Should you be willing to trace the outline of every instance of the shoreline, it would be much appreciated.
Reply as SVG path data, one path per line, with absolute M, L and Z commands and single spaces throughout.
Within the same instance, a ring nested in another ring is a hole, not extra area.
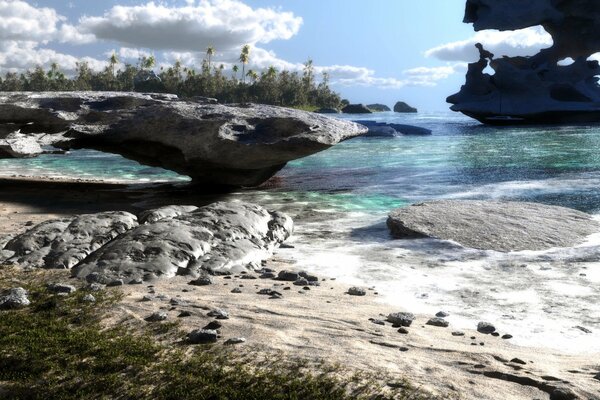
M 600 391 L 600 381 L 592 379 L 597 372 L 597 354 L 567 354 L 554 349 L 518 346 L 500 338 L 475 332 L 476 320 L 472 329 L 461 329 L 465 336 L 453 336 L 453 325 L 447 328 L 425 325 L 431 315 L 419 314 L 408 334 L 401 334 L 387 322 L 383 326 L 375 324 L 368 319 L 384 319 L 388 313 L 412 310 L 399 308 L 387 303 L 372 290 L 367 290 L 367 296 L 357 297 L 344 294 L 351 286 L 328 277 L 318 288 L 312 287 L 308 290 L 278 281 L 215 277 L 215 284 L 202 288 L 190 286 L 183 276 L 152 283 L 154 291 L 167 297 L 146 302 L 140 301 L 150 288 L 143 285 L 128 285 L 121 288 L 126 296 L 117 309 L 114 322 L 127 321 L 134 326 L 150 314 L 163 308 L 168 311 L 170 320 L 180 321 L 184 332 L 204 326 L 207 321 L 205 307 L 227 309 L 232 316 L 223 329 L 224 338 L 244 336 L 247 341 L 243 346 L 256 346 L 257 351 L 282 351 L 286 354 L 301 354 L 342 364 L 360 370 L 368 370 L 378 365 L 385 371 L 402 376 L 432 392 L 442 394 L 450 392 L 470 398 L 503 399 L 544 398 L 544 392 L 535 387 L 564 381 L 577 392 L 591 396 Z M 36 223 L 61 216 L 112 209 L 131 209 L 149 205 L 156 206 L 173 200 L 173 185 L 160 185 L 162 189 L 143 187 L 148 185 L 117 185 L 109 183 L 96 183 L 92 191 L 88 182 L 0 179 L 0 234 L 17 233 L 30 221 Z M 266 266 L 275 270 L 297 269 L 282 248 Z M 176 314 L 183 306 L 170 304 L 171 299 L 190 299 L 200 308 L 190 306 L 195 313 L 189 318 L 177 318 Z M 283 299 L 271 299 L 256 293 L 259 289 L 270 287 L 284 294 Z M 191 194 L 176 196 L 177 201 L 195 200 L 210 202 L 211 198 Z M 535 386 L 519 383 L 520 377 L 532 378 Z M 244 285 L 241 293 L 230 293 L 234 285 Z M 514 359 L 525 360 L 525 365 L 509 361 Z M 283 291 L 280 284 L 292 287 Z

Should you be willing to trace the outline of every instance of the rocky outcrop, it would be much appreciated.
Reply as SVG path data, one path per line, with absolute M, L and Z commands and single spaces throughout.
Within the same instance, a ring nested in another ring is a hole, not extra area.
M 587 58 L 600 50 L 600 3 L 594 0 L 559 1 L 555 0 L 531 0 L 524 7 L 519 1 L 467 0 L 464 23 L 473 23 L 475 30 L 495 29 L 503 31 L 520 29 L 540 25 L 552 35 L 553 45 L 530 57 L 496 57 L 479 44 L 480 60 L 469 65 L 465 84 L 458 93 L 449 97 L 447 101 L 453 104 L 451 109 L 490 124 L 583 122 L 600 120 L 600 88 L 597 83 L 600 72 L 599 62 Z M 568 58 L 575 60 L 571 65 L 560 65 L 560 61 Z M 496 72 L 492 75 L 483 72 L 488 65 Z
M 394 108 L 394 112 L 401 113 L 417 113 L 418 111 L 417 109 L 411 106 L 404 102 L 400 101 L 395 104 Z
M 256 186 L 269 179 L 289 161 L 321 151 L 341 141 L 365 133 L 365 129 L 353 123 L 330 118 L 313 113 L 271 106 L 250 104 L 240 105 L 226 105 L 212 104 L 201 99 L 197 101 L 183 101 L 173 95 L 129 93 L 79 92 L 49 93 L 0 93 L 0 157 L 28 157 L 41 153 L 40 145 L 51 145 L 64 149 L 88 148 L 118 154 L 146 165 L 161 167 L 192 177 L 194 181 L 209 185 L 232 186 Z
M 108 284 L 119 281 L 127 283 L 178 275 L 197 277 L 204 273 L 225 274 L 260 268 L 261 262 L 269 258 L 275 248 L 292 234 L 293 222 L 287 215 L 276 212 L 270 212 L 257 205 L 238 202 L 226 203 L 216 203 L 202 208 L 192 207 L 171 206 L 144 212 L 138 216 L 125 212 L 109 212 L 48 221 L 38 225 L 7 242 L 1 254 L 0 263 L 11 263 L 27 268 L 49 268 L 72 269 L 74 276 L 93 282 Z
M 370 104 L 366 106 L 367 108 L 373 112 L 388 112 L 392 110 L 388 107 L 389 106 L 382 104 L 377 103 L 373 104 Z
M 396 124 L 371 121 L 365 121 L 361 120 L 355 122 L 368 128 L 368 132 L 361 136 L 370 137 L 394 137 L 403 135 L 414 136 L 422 136 L 431 135 L 432 131 L 425 128 L 402 124 Z
M 342 112 L 348 114 L 369 114 L 373 112 L 367 108 L 364 104 L 350 104 L 342 108 Z
M 416 204 L 393 211 L 389 216 L 387 223 L 393 236 L 397 238 L 434 238 L 454 241 L 466 247 L 485 250 L 494 250 L 503 252 L 529 250 L 543 250 L 556 247 L 570 247 L 583 242 L 586 237 L 600 230 L 600 224 L 589 215 L 578 211 L 566 208 L 526 202 L 465 201 L 442 200 Z

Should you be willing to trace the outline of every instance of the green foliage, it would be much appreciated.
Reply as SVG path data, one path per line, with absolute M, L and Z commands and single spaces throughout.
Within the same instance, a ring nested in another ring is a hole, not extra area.
M 233 65 L 230 71 L 226 71 L 223 65 L 214 66 L 211 59 L 216 53 L 215 47 L 209 46 L 206 51 L 206 57 L 198 71 L 192 68 L 184 68 L 179 60 L 169 67 L 161 67 L 158 75 L 161 80 L 157 91 L 176 94 L 183 98 L 196 96 L 213 97 L 224 103 L 252 102 L 289 107 L 306 107 L 315 109 L 323 107 L 340 108 L 340 96 L 329 88 L 329 76 L 324 73 L 321 82 L 317 84 L 312 59 L 306 62 L 302 73 L 286 71 L 279 71 L 272 66 L 260 73 L 252 69 L 245 69 L 250 61 L 250 47 L 246 44 L 240 53 L 241 73 L 239 65 Z M 39 67 L 22 74 L 8 73 L 0 81 L 0 91 L 72 91 L 76 90 L 111 91 L 134 91 L 134 77 L 141 71 L 152 69 L 156 62 L 154 56 L 141 57 L 137 65 L 126 64 L 120 69 L 116 68 L 119 61 L 116 54 L 112 54 L 104 71 L 94 72 L 85 61 L 78 63 L 74 76 L 67 78 L 56 63 L 48 72 Z
M 270 357 L 266 353 L 260 360 L 257 353 L 215 346 L 167 345 L 182 336 L 174 323 L 151 323 L 146 331 L 134 333 L 123 328 L 121 324 L 114 328 L 102 328 L 101 319 L 121 297 L 116 291 L 93 292 L 97 302 L 89 303 L 82 301 L 88 291 L 80 290 L 71 296 L 58 296 L 47 292 L 39 279 L 38 283 L 31 282 L 25 286 L 30 293 L 31 305 L 26 309 L 0 312 L 0 398 L 7 395 L 12 399 L 235 399 L 243 400 L 274 399 L 423 399 L 423 395 L 404 381 L 394 381 L 383 388 L 372 375 L 351 373 L 341 367 L 323 363 L 313 364 L 298 359 L 290 360 L 282 356 Z M 10 276 L 0 269 L 0 288 L 15 284 Z

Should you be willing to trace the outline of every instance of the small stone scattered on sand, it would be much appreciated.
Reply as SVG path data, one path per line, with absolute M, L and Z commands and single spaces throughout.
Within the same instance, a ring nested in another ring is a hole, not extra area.
M 396 325 L 404 327 L 410 327 L 415 318 L 414 314 L 407 312 L 399 312 L 397 313 L 392 313 L 387 316 L 387 320 L 393 324 Z
M 188 342 L 192 344 L 202 344 L 213 343 L 217 342 L 218 338 L 218 334 L 215 330 L 205 329 L 197 329 L 187 334 Z
M 479 322 L 477 326 L 477 331 L 481 333 L 488 334 L 490 334 L 496 331 L 496 330 L 495 326 L 490 323 L 486 322 Z
M 350 295 L 355 296 L 365 296 L 366 294 L 366 290 L 362 288 L 356 287 L 353 287 L 349 288 L 347 293 Z
M 166 320 L 168 317 L 167 313 L 162 311 L 157 311 L 159 312 L 155 312 L 149 316 L 145 319 L 148 322 L 158 322 Z
M 449 322 L 442 318 L 436 317 L 435 318 L 431 318 L 431 319 L 427 321 L 426 325 L 434 326 L 439 327 L 447 327 L 449 326 Z

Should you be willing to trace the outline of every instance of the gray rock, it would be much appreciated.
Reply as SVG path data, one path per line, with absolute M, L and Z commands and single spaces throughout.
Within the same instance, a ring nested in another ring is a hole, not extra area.
M 214 317 L 221 320 L 229 319 L 229 314 L 225 311 L 221 309 L 217 309 L 210 311 L 207 315 L 211 317 Z
M 90 283 L 90 284 L 86 286 L 86 288 L 92 291 L 99 292 L 97 291 L 101 291 L 105 289 L 105 286 L 101 284 L 97 283 Z
M 298 280 L 294 281 L 294 283 L 293 284 L 297 286 L 305 286 L 309 284 L 309 281 L 307 279 L 303 278 L 299 278 Z
M 28 293 L 25 289 L 20 287 L 16 287 L 3 291 L 0 295 L 0 310 L 20 309 L 30 305 L 31 303 L 28 297 Z
M 370 137 L 395 137 L 403 135 L 412 136 L 424 136 L 431 135 L 432 131 L 428 129 L 410 125 L 400 124 L 396 124 L 381 122 L 361 120 L 355 122 L 368 128 L 368 131 L 361 136 Z
M 198 329 L 194 330 L 187 335 L 188 342 L 192 344 L 202 344 L 215 343 L 218 339 L 218 335 L 217 331 L 208 329 Z
M 157 277 L 171 277 L 176 275 L 199 276 L 206 272 L 223 274 L 245 270 L 248 266 L 257 265 L 271 256 L 274 249 L 291 235 L 293 224 L 291 218 L 278 212 L 270 212 L 257 205 L 238 202 L 216 203 L 175 217 L 141 225 L 121 235 L 91 255 L 83 262 L 73 268 L 73 275 L 81 278 L 92 279 L 97 282 L 103 282 L 119 279 L 145 278 L 146 274 L 150 272 Z
M 477 326 L 477 330 L 478 332 L 486 334 L 490 334 L 496 331 L 496 330 L 495 326 L 488 322 L 479 322 Z
M 76 287 L 72 285 L 61 283 L 51 283 L 47 285 L 47 288 L 49 292 L 60 294 L 71 294 L 77 291 Z
M 8 261 L 27 267 L 61 269 L 69 269 L 83 260 L 89 255 L 113 239 L 138 225 L 136 216 L 126 212 L 106 212 L 102 213 L 46 221 L 15 237 L 6 244 L 4 248 L 15 253 Z
M 370 114 L 373 112 L 364 105 L 362 104 L 350 104 L 342 108 L 342 112 L 348 114 Z
M 449 316 L 450 314 L 444 311 L 441 311 L 437 312 L 435 316 L 441 318 L 445 318 Z
M 311 282 L 315 282 L 319 281 L 319 279 L 316 275 L 310 274 L 304 271 L 300 271 L 302 272 L 299 272 L 299 276 L 306 279 L 307 281 Z
M 427 325 L 439 327 L 447 327 L 449 326 L 449 322 L 444 319 L 439 317 L 435 317 L 428 320 L 426 324 Z
M 366 294 L 366 290 L 362 288 L 358 287 L 352 287 L 348 289 L 348 294 L 354 296 L 365 296 Z
M 212 285 L 213 283 L 213 281 L 211 277 L 209 276 L 202 276 L 198 278 L 189 282 L 190 285 L 199 286 L 205 286 Z
M 83 302 L 90 303 L 94 303 L 96 302 L 96 298 L 91 294 L 86 294 L 82 299 Z
M 550 400 L 575 400 L 579 399 L 579 395 L 578 397 L 571 389 L 567 388 L 557 388 L 552 391 L 552 392 L 550 396 Z
M 157 311 L 159 312 L 155 312 L 146 318 L 145 320 L 149 322 L 158 322 L 166 320 L 168 318 L 168 314 L 167 313 L 162 311 Z
M 502 335 L 501 339 L 508 340 L 508 339 L 512 339 L 514 337 L 510 334 L 506 334 Z
M 387 321 L 391 322 L 392 324 L 397 325 L 404 327 L 410 327 L 415 318 L 414 314 L 407 312 L 400 312 L 396 313 L 392 313 L 387 316 Z
M 465 336 L 465 333 L 460 331 L 454 331 L 453 333 L 452 331 L 452 336 L 459 337 Z
M 222 329 L 222 323 L 218 321 L 212 321 L 204 327 L 201 329 L 212 330 L 219 330 L 221 327 Z
M 231 290 L 231 293 L 233 293 L 237 294 L 242 293 L 242 290 L 239 288 L 235 288 Z
M 371 319 L 371 322 L 377 325 L 385 326 L 385 322 L 381 320 L 377 319 Z
M 232 345 L 241 344 L 246 342 L 246 339 L 242 337 L 237 337 L 239 338 L 231 338 L 224 342 L 225 345 Z
M 389 216 L 387 224 L 395 238 L 421 238 L 428 237 L 457 242 L 464 246 L 477 249 L 503 251 L 542 250 L 557 247 L 570 247 L 582 242 L 589 235 L 599 230 L 600 225 L 587 214 L 567 208 L 533 203 L 459 200 L 443 200 L 416 204 L 393 211 Z
M 400 101 L 398 101 L 394 106 L 394 112 L 401 113 L 417 113 L 418 111 L 417 109 L 411 106 L 404 102 Z
M 292 271 L 283 270 L 278 273 L 277 279 L 283 281 L 288 281 L 293 282 L 298 280 L 300 276 L 298 272 Z
M 288 161 L 304 157 L 326 149 L 341 141 L 364 133 L 365 129 L 353 123 L 310 112 L 265 105 L 248 104 L 238 105 L 224 105 L 178 99 L 175 95 L 138 93 L 80 92 L 47 92 L 43 93 L 5 92 L 0 95 L 0 129 L 27 131 L 26 137 L 20 140 L 54 145 L 62 149 L 87 148 L 118 154 L 146 165 L 157 166 L 175 171 L 207 186 L 256 186 L 266 181 L 282 168 Z M 18 141 L 0 151 L 0 157 L 31 156 L 38 150 L 19 152 L 17 147 L 32 147 L 33 143 L 20 145 Z
M 167 219 L 171 219 L 197 210 L 199 208 L 195 206 L 185 206 L 171 205 L 152 210 L 148 210 L 140 213 L 138 216 L 139 223 L 142 224 L 154 223 L 163 220 Z

